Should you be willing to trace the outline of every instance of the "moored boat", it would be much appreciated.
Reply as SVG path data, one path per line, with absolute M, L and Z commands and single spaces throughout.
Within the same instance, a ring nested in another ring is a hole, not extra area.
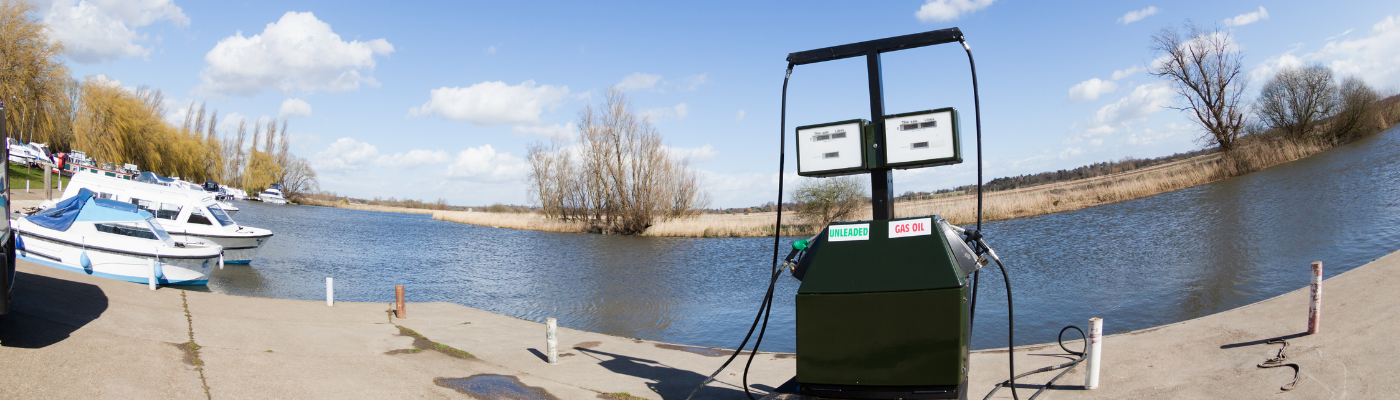
M 259 199 L 263 202 L 274 204 L 287 204 L 281 185 L 276 183 L 269 185 L 269 187 L 259 194 Z
M 92 191 L 81 189 L 74 195 L 39 213 L 10 221 L 16 234 L 16 258 L 56 268 L 107 278 L 148 284 L 153 276 L 159 284 L 180 285 L 205 285 L 212 270 L 218 266 L 223 247 L 213 244 L 204 245 L 176 242 L 150 214 L 134 205 L 96 197 Z

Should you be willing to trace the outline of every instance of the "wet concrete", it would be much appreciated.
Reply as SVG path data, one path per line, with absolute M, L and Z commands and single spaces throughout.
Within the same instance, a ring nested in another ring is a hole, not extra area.
M 486 374 L 462 378 L 435 378 L 433 381 L 436 385 L 453 389 L 460 393 L 468 395 L 475 399 L 488 400 L 560 400 L 542 388 L 524 385 L 516 376 Z

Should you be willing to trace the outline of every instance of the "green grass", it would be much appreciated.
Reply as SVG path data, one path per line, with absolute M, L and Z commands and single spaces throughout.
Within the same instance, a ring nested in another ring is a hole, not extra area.
M 44 168 L 36 167 L 29 167 L 11 162 L 7 162 L 9 169 L 9 177 L 12 191 L 22 191 L 25 187 L 25 180 L 30 181 L 30 190 L 43 190 Z M 59 181 L 63 181 L 63 187 L 67 187 L 69 179 L 60 175 L 56 174 L 51 177 L 57 177 Z M 57 188 L 58 184 L 55 182 L 51 182 L 52 187 Z
M 632 395 L 626 392 L 618 392 L 614 393 L 602 393 L 600 397 L 608 398 L 615 400 L 646 400 L 645 398 L 637 396 Z

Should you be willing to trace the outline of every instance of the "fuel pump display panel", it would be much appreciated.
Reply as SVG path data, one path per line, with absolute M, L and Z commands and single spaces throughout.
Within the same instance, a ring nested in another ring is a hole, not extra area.
M 797 134 L 796 146 L 798 154 L 798 175 L 809 176 L 815 177 L 843 175 L 867 171 L 864 143 L 864 128 L 867 124 L 866 120 L 858 119 L 845 121 L 799 127 L 795 130 Z
M 943 108 L 935 110 L 923 111 L 885 116 L 886 158 L 885 166 L 896 168 L 916 168 L 961 163 L 959 125 L 956 109 L 950 108 Z

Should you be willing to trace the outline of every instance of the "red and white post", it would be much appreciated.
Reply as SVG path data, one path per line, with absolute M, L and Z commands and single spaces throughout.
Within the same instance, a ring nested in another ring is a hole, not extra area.
M 1099 374 L 1101 362 L 1102 340 L 1102 318 L 1090 318 L 1090 327 L 1088 337 L 1088 345 L 1087 352 L 1085 389 L 1092 390 L 1097 389 L 1099 385 Z
M 1311 263 L 1311 290 L 1310 305 L 1307 334 L 1317 334 L 1320 330 L 1320 324 L 1321 304 L 1323 273 L 1323 263 L 1319 261 Z

